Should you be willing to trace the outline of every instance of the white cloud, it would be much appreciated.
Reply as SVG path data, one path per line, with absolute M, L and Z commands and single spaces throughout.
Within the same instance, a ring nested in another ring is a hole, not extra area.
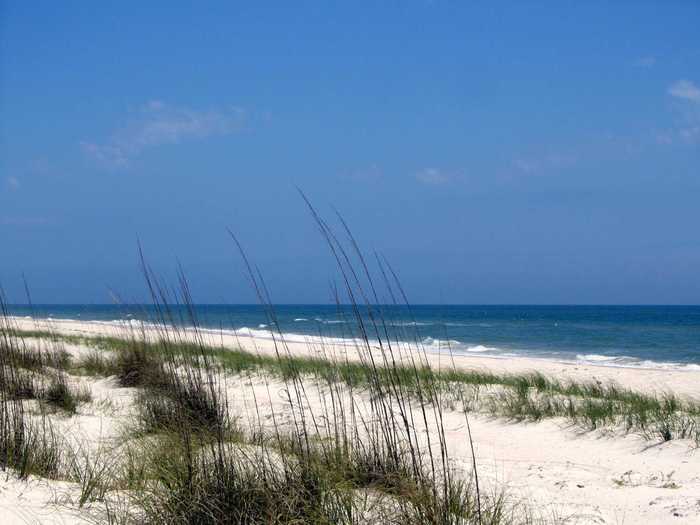
M 130 119 L 126 124 L 115 131 L 106 142 L 84 141 L 80 143 L 83 150 L 87 155 L 104 164 L 113 167 L 122 167 L 128 165 L 133 158 L 137 157 L 144 151 L 153 147 L 169 144 L 178 144 L 187 140 L 200 139 L 212 136 L 229 134 L 241 128 L 246 112 L 240 108 L 234 107 L 223 110 L 196 110 L 187 108 L 170 106 L 159 100 L 152 100 L 132 114 Z
M 89 156 L 101 163 L 107 165 L 114 167 L 126 166 L 129 162 L 131 156 L 138 154 L 139 150 L 121 145 L 106 144 L 100 145 L 91 142 L 81 141 L 80 144 L 84 152 Z
M 20 185 L 20 184 L 19 180 L 15 177 L 11 176 L 6 178 L 6 183 L 10 190 L 15 190 L 19 189 Z
M 676 125 L 670 129 L 665 131 L 662 139 L 658 143 L 665 144 L 669 144 L 684 143 L 692 145 L 700 144 L 700 87 L 693 82 L 688 80 L 680 80 L 672 84 L 668 89 L 668 94 L 680 100 L 673 107 L 676 117 Z
M 700 103 L 700 88 L 691 81 L 685 80 L 679 80 L 668 88 L 668 93 L 672 96 L 686 100 Z
M 578 162 L 577 156 L 569 153 L 561 152 L 553 152 L 540 157 L 528 158 L 519 157 L 512 161 L 513 166 L 519 171 L 527 175 L 538 175 L 557 170 L 573 166 Z
M 442 171 L 436 168 L 425 168 L 415 175 L 415 178 L 420 182 L 427 184 L 436 185 L 443 184 L 449 181 L 450 177 Z

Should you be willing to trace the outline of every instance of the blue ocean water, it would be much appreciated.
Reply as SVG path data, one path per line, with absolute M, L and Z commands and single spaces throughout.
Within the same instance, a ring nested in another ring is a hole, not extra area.
M 393 327 L 392 335 L 412 342 L 419 341 L 429 350 L 438 351 L 449 349 L 453 352 L 504 358 L 526 356 L 618 366 L 700 368 L 700 306 L 504 306 L 452 305 L 446 306 L 420 305 L 410 308 L 392 306 L 382 307 L 384 321 Z M 357 335 L 357 324 L 349 307 L 340 308 L 334 305 L 280 305 L 273 307 L 279 330 L 291 338 L 350 338 Z M 33 310 L 23 306 L 11 306 L 12 315 L 108 322 L 119 320 L 152 320 L 154 311 L 150 308 L 110 305 L 34 305 Z M 263 307 L 250 305 L 197 305 L 198 324 L 209 329 L 268 336 L 271 322 Z M 175 319 L 187 319 L 186 311 L 175 308 Z

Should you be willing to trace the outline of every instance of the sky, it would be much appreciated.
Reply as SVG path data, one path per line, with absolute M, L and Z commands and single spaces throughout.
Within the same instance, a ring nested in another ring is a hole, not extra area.
M 700 295 L 700 2 L 457 2 L 439 1 L 369 2 L 50 2 L 0 0 L 0 281 L 11 303 L 24 301 L 23 277 L 35 303 L 109 303 L 114 292 L 126 300 L 141 300 L 146 289 L 139 269 L 138 240 L 150 265 L 168 282 L 181 263 L 197 302 L 249 303 L 255 301 L 227 227 L 234 231 L 266 279 L 275 303 L 322 303 L 331 300 L 330 283 L 338 278 L 330 254 L 296 188 L 301 189 L 331 224 L 338 209 L 367 253 L 380 252 L 392 263 L 412 303 L 503 304 L 699 304 Z

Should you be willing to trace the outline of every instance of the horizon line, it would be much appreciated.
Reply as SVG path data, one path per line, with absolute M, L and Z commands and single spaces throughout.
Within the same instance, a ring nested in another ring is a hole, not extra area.
M 577 307 L 581 306 L 620 307 L 700 307 L 700 303 L 369 303 L 370 306 L 405 306 L 414 307 L 429 306 L 444 307 L 461 306 L 490 307 L 494 306 L 547 307 Z M 39 307 L 46 306 L 50 307 L 61 306 L 109 306 L 113 307 L 144 306 L 154 305 L 150 302 L 116 303 L 65 303 L 52 302 L 48 303 L 5 303 L 9 307 Z M 268 304 L 254 303 L 226 303 L 192 302 L 192 306 L 323 306 L 353 306 L 353 303 L 272 303 Z M 186 306 L 186 303 L 170 303 L 169 306 Z M 356 306 L 367 306 L 368 304 L 362 303 Z

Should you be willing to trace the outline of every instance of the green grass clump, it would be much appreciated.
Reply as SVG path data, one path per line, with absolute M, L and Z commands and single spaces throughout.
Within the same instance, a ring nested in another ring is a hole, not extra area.
M 349 491 L 329 491 L 321 472 L 302 464 L 276 466 L 261 450 L 243 449 L 234 444 L 218 444 L 214 447 L 194 450 L 180 443 L 181 447 L 173 448 L 155 469 L 161 483 L 148 487 L 138 500 L 143 511 L 143 523 L 196 523 L 200 524 L 249 523 L 316 523 L 321 524 L 348 523 L 346 517 L 352 496 Z
M 79 404 L 91 402 L 92 398 L 90 391 L 86 388 L 77 388 L 69 384 L 66 378 L 63 374 L 55 374 L 47 388 L 40 395 L 41 400 L 53 406 L 61 409 L 71 414 L 76 413 Z
M 8 398 L 5 392 L 0 391 L 0 467 L 4 470 L 11 467 L 20 478 L 25 478 L 31 474 L 49 478 L 57 478 L 60 472 L 63 458 L 66 452 L 65 444 L 54 431 L 49 419 L 44 414 L 39 418 L 31 418 L 26 413 L 23 400 Z
M 111 353 L 92 348 L 90 352 L 73 363 L 70 369 L 71 373 L 79 375 L 96 376 L 108 377 L 118 374 L 120 370 L 117 361 Z

